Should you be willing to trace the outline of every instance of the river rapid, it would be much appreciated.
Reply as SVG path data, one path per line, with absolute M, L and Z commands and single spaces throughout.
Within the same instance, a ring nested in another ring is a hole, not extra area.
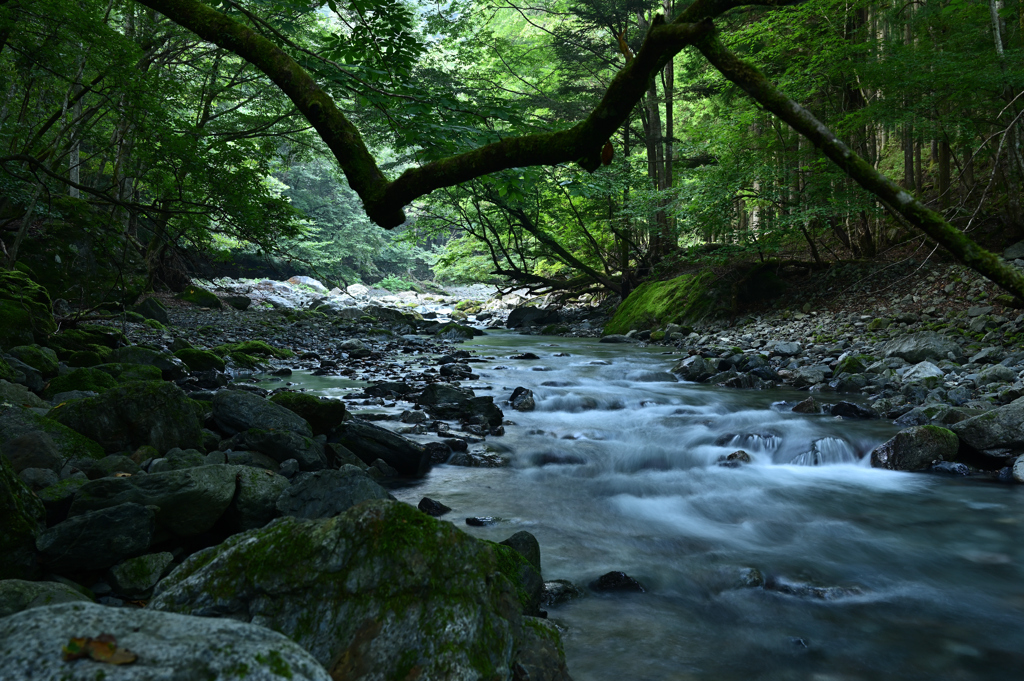
M 544 579 L 566 579 L 583 586 L 611 569 L 624 571 L 644 585 L 645 593 L 593 594 L 549 609 L 549 617 L 561 626 L 569 668 L 576 681 L 806 679 L 816 681 L 867 679 L 1024 679 L 1024 489 L 973 480 L 870 469 L 864 456 L 898 430 L 890 424 L 791 413 L 790 406 L 807 395 L 796 391 L 740 391 L 674 381 L 668 370 L 679 357 L 663 354 L 664 349 L 602 344 L 590 339 L 567 339 L 496 332 L 462 346 L 487 360 L 472 365 L 482 379 L 463 384 L 495 399 L 515 424 L 487 442 L 512 460 L 509 468 L 436 467 L 424 480 L 392 490 L 397 498 L 415 505 L 425 495 L 454 508 L 446 518 L 476 536 L 499 541 L 522 529 L 533 533 L 541 544 Z M 295 375 L 296 386 L 335 396 L 351 391 L 353 383 Z M 518 385 L 536 393 L 537 410 L 520 414 L 503 403 Z M 717 465 L 719 459 L 742 448 L 753 462 L 735 469 Z M 502 520 L 484 528 L 464 525 L 469 516 L 496 516 Z M 508 360 L 508 356 L 533 351 L 539 360 Z M 767 583 L 757 587 L 754 569 Z

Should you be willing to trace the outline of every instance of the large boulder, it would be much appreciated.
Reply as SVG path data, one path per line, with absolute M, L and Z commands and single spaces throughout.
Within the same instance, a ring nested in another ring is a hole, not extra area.
M 70 518 L 93 511 L 127 503 L 158 507 L 156 521 L 158 525 L 178 536 L 185 537 L 199 534 L 210 530 L 227 509 L 235 496 L 239 467 L 224 465 L 208 465 L 198 467 L 139 476 L 116 478 L 102 478 L 83 485 L 76 494 L 69 511 Z
M 238 491 L 227 513 L 234 529 L 244 531 L 262 527 L 277 516 L 277 501 L 290 484 L 289 479 L 270 471 L 249 466 L 240 466 L 237 471 Z
M 279 464 L 290 459 L 297 460 L 301 469 L 309 471 L 324 469 L 327 465 L 324 447 L 310 436 L 287 430 L 269 430 L 257 428 L 252 428 L 232 436 L 227 445 L 236 450 L 259 452 L 271 458 Z
M 927 361 L 922 361 L 909 368 L 902 376 L 903 383 L 919 383 L 929 389 L 935 388 L 942 384 L 944 377 L 944 372 L 937 366 L 931 362 Z
M 331 441 L 340 444 L 357 455 L 365 463 L 371 465 L 379 458 L 404 476 L 421 477 L 430 470 L 430 454 L 424 446 L 387 429 L 359 419 L 354 419 L 344 423 L 334 431 Z
M 173 554 L 169 552 L 161 552 L 138 556 L 124 561 L 111 568 L 108 572 L 108 578 L 113 589 L 119 595 L 134 598 L 148 598 L 157 582 L 169 571 L 174 558 Z
M 58 371 L 58 358 L 55 351 L 47 347 L 43 347 L 38 344 L 11 347 L 5 352 L 33 368 L 40 373 L 42 377 L 47 378 L 57 375 Z
M 0 456 L 0 579 L 32 579 L 38 575 L 35 547 L 36 539 L 44 527 L 46 513 L 42 503 L 19 479 L 5 457 Z
M 526 306 L 522 306 L 513 309 L 510 313 L 506 321 L 506 327 L 511 329 L 526 326 L 542 326 L 552 324 L 556 324 L 561 321 L 560 313 L 556 310 L 544 310 L 536 307 Z
M 91 602 L 89 598 L 82 593 L 61 582 L 42 581 L 38 582 L 15 579 L 0 580 L 0 619 L 28 609 L 63 603 L 83 601 Z
M 962 444 L 975 452 L 988 456 L 1003 459 L 1018 456 L 1024 449 L 1024 398 L 1019 398 L 1008 404 L 952 425 L 951 429 L 959 438 Z
M 538 645 L 534 624 L 522 616 L 511 583 L 500 575 L 495 555 L 488 545 L 403 503 L 375 500 L 355 507 L 340 516 L 324 520 L 279 519 L 264 528 L 233 536 L 221 545 L 194 554 L 159 584 L 150 608 L 213 617 L 228 617 L 258 622 L 291 638 L 325 665 L 334 679 L 509 679 L 518 664 L 518 678 L 568 679 L 553 630 L 546 638 L 552 646 Z
M 337 399 L 323 398 L 307 394 L 295 392 L 282 392 L 271 396 L 270 401 L 295 413 L 307 421 L 311 428 L 314 435 L 325 434 L 344 420 L 346 413 L 345 403 Z
M 58 574 L 100 569 L 110 567 L 127 558 L 143 554 L 152 542 L 156 527 L 154 509 L 135 503 L 123 503 L 118 505 L 84 513 L 57 524 L 43 532 L 37 540 L 37 546 L 47 567 Z
M 446 383 L 432 383 L 423 390 L 418 400 L 421 405 L 428 406 L 432 406 L 449 403 L 454 404 L 464 404 L 475 395 L 471 389 L 465 388 L 458 388 Z
M 928 469 L 933 461 L 956 461 L 959 445 L 956 434 L 948 429 L 931 425 L 924 425 L 909 428 L 901 431 L 891 439 L 874 449 L 869 456 L 872 467 L 906 471 L 914 471 Z
M 50 405 L 45 401 L 29 390 L 27 386 L 0 379 L 0 404 L 7 404 L 18 407 L 37 408 L 48 409 Z
M 47 415 L 60 423 L 97 442 L 109 453 L 136 449 L 143 445 L 152 445 L 162 454 L 173 448 L 199 449 L 203 442 L 201 425 L 185 393 L 172 383 L 161 381 L 132 382 L 96 397 L 72 401 L 56 407 Z
M 959 354 L 960 348 L 956 342 L 949 338 L 932 331 L 925 331 L 905 335 L 895 338 L 884 345 L 882 349 L 884 357 L 899 357 L 910 363 L 916 364 L 928 360 L 939 360 L 946 359 L 949 353 Z
M 309 473 L 302 473 L 295 477 L 291 486 L 283 490 L 276 502 L 276 508 L 280 515 L 306 519 L 316 519 L 333 517 L 364 501 L 389 499 L 389 493 L 364 472 L 354 466 L 344 465 L 338 470 L 325 470 Z
M 718 373 L 718 367 L 719 361 L 716 359 L 711 360 L 704 358 L 699 355 L 695 355 L 679 362 L 672 368 L 672 372 L 679 375 L 686 381 L 699 382 L 704 382 L 712 376 Z
M 0 442 L 7 443 L 27 435 L 42 437 L 45 434 L 53 444 L 60 457 L 65 461 L 73 459 L 100 458 L 104 456 L 103 448 L 97 443 L 51 418 L 46 418 L 29 409 L 15 407 L 6 409 L 0 408 Z
M 0 347 L 10 347 L 45 342 L 46 338 L 58 329 L 52 313 L 50 297 L 45 288 L 36 283 L 27 275 L 17 270 L 0 271 Z
M 140 346 L 129 346 L 115 349 L 106 360 L 111 363 L 150 365 L 159 369 L 164 380 L 177 380 L 189 374 L 189 368 L 183 360 L 171 354 Z
M 115 608 L 88 603 L 68 603 L 28 610 L 0 620 L 0 656 L 4 661 L 4 678 L 79 681 L 130 681 L 220 679 L 245 679 L 249 681 L 330 681 L 328 674 L 306 651 L 283 635 L 260 626 L 234 620 L 193 617 L 145 609 Z M 112 635 L 118 644 L 138 657 L 132 664 L 114 665 L 86 659 L 64 662 L 61 650 L 73 637 L 98 636 L 102 633 Z
M 310 438 L 314 434 L 309 424 L 305 419 L 294 412 L 257 395 L 238 390 L 221 390 L 214 397 L 212 402 L 214 419 L 219 427 L 228 434 L 233 434 L 251 429 L 293 432 Z

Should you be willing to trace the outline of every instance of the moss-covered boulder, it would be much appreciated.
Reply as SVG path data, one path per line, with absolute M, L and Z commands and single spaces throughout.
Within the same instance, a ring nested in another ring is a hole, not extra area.
M 6 360 L 0 357 L 0 380 L 13 381 L 17 378 L 17 374 Z
M 67 359 L 66 363 L 69 367 L 76 368 L 85 368 L 92 367 L 104 363 L 104 357 L 97 352 L 91 351 L 80 351 L 72 353 Z
M 134 311 L 146 319 L 156 321 L 163 325 L 168 325 L 170 322 L 166 308 L 157 298 L 149 297 L 140 302 L 134 307 Z
M 25 386 L 20 384 L 12 383 L 4 379 L 0 379 L 0 404 L 4 404 L 12 406 L 43 408 L 48 408 L 49 404 L 40 398 Z M 5 444 L 0 440 L 0 449 Z
M 78 459 L 98 459 L 104 456 L 103 449 L 95 442 L 75 431 L 52 419 L 41 416 L 30 409 L 12 407 L 0 410 L 0 441 L 8 442 L 32 433 L 44 433 L 49 436 L 61 457 L 65 460 Z
M 7 353 L 38 371 L 45 379 L 56 375 L 58 371 L 58 357 L 53 349 L 34 344 L 32 345 L 16 346 L 9 349 Z
M 53 378 L 47 385 L 43 393 L 44 397 L 49 399 L 60 393 L 72 391 L 87 391 L 102 393 L 117 386 L 117 381 L 107 373 L 90 367 L 81 367 L 73 370 L 66 374 Z
M 295 353 L 285 348 L 276 348 L 263 341 L 255 340 L 241 342 L 230 344 L 223 344 L 213 348 L 213 352 L 221 356 L 231 355 L 237 353 L 253 356 L 272 357 L 278 359 L 286 359 L 294 357 Z
M 867 367 L 874 362 L 874 358 L 869 355 L 850 355 L 841 359 L 837 364 L 833 372 L 834 377 L 843 374 L 860 374 L 864 372 Z
M 113 351 L 109 356 L 108 361 L 112 363 L 123 363 L 128 364 L 151 365 L 157 367 L 165 380 L 175 380 L 187 376 L 188 368 L 184 362 L 173 355 L 142 346 L 126 346 Z
M 28 609 L 63 603 L 82 601 L 91 602 L 89 598 L 82 593 L 63 583 L 47 581 L 38 582 L 15 579 L 0 580 L 0 619 Z
M 158 367 L 147 364 L 133 364 L 119 363 L 115 362 L 96 365 L 94 369 L 108 374 L 116 380 L 118 384 L 123 384 L 134 381 L 151 381 L 162 380 L 162 372 Z
M 196 553 L 158 585 L 150 608 L 189 614 L 243 616 L 284 634 L 310 652 L 336 678 L 363 678 L 372 670 L 375 679 L 507 679 L 517 670 L 519 678 L 568 679 L 555 632 L 545 637 L 551 645 L 540 645 L 531 619 L 523 616 L 512 584 L 500 574 L 498 560 L 490 546 L 407 505 L 391 501 L 373 501 L 355 507 L 339 516 L 325 520 L 278 519 L 265 527 L 231 537 L 221 545 Z
M 0 579 L 32 579 L 38 576 L 39 568 L 35 546 L 36 539 L 44 528 L 45 510 L 40 500 L 19 480 L 12 467 L 5 457 L 0 456 Z
M 932 425 L 923 425 L 909 428 L 901 431 L 895 436 L 872 451 L 869 457 L 872 467 L 894 470 L 914 471 L 927 469 L 934 461 L 955 461 L 958 453 L 959 442 L 956 434 L 948 429 Z
M 57 326 L 52 313 L 50 297 L 46 289 L 36 283 L 27 275 L 19 271 L 0 271 L 0 347 L 10 347 L 44 342 L 47 337 L 56 331 Z
M 477 330 L 471 327 L 462 325 L 452 322 L 441 327 L 436 331 L 435 335 L 440 338 L 448 340 L 467 340 L 471 339 L 478 334 Z
M 345 404 L 339 400 L 328 399 L 302 393 L 292 392 L 282 392 L 271 396 L 270 401 L 283 407 L 302 417 L 310 424 L 314 436 L 325 434 L 343 421 L 346 413 Z
M 106 357 L 111 349 L 127 345 L 127 339 L 120 330 L 108 326 L 86 324 L 75 328 L 65 330 L 58 334 L 52 336 L 47 340 L 47 345 L 54 350 L 60 359 L 67 360 L 74 352 L 94 351 L 102 357 Z
M 207 371 L 211 370 L 224 371 L 225 367 L 225 362 L 223 358 L 212 352 L 191 348 L 184 348 L 175 352 L 174 356 L 183 361 L 188 367 L 190 371 Z
M 632 291 L 620 305 L 612 319 L 604 328 L 604 335 L 624 334 L 633 329 L 643 330 L 652 329 L 672 323 L 679 324 L 691 324 L 715 313 L 718 308 L 716 293 L 710 286 L 715 276 L 709 273 L 685 274 L 670 280 L 645 282 Z
M 181 292 L 174 297 L 197 306 L 218 309 L 222 309 L 222 304 L 219 298 L 211 292 L 197 286 L 189 285 Z
M 109 453 L 132 451 L 145 444 L 152 445 L 162 454 L 175 447 L 186 449 L 201 447 L 203 442 L 201 426 L 184 392 L 173 384 L 162 381 L 137 381 L 109 390 L 100 396 L 78 400 L 56 407 L 48 414 L 51 418 L 97 442 Z
M 524 614 L 536 616 L 540 614 L 540 608 L 544 587 L 544 583 L 540 573 L 522 554 L 510 546 L 503 544 L 488 542 L 497 557 L 499 570 L 510 582 L 513 586 L 518 600 Z

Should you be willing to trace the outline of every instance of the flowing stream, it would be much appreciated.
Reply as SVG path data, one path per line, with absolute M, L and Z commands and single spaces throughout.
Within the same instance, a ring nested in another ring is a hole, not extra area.
M 473 365 L 481 380 L 465 384 L 494 398 L 517 425 L 487 442 L 512 459 L 510 468 L 436 467 L 426 479 L 392 492 L 412 505 L 426 495 L 454 508 L 446 517 L 473 535 L 497 541 L 523 529 L 539 538 L 545 579 L 566 579 L 583 586 L 611 569 L 624 571 L 644 585 L 646 593 L 593 594 L 549 609 L 549 617 L 561 625 L 569 667 L 576 681 L 806 679 L 816 681 L 867 679 L 1024 679 L 1024 489 L 977 481 L 870 469 L 864 455 L 897 431 L 890 423 L 850 421 L 791 413 L 788 408 L 807 393 L 739 391 L 673 381 L 667 371 L 677 358 L 649 348 L 497 332 L 464 344 L 476 355 L 494 358 Z M 517 385 L 536 393 L 537 410 L 520 414 L 503 403 Z M 305 386 L 333 396 L 352 390 L 350 381 L 329 387 L 330 378 L 308 379 Z M 717 465 L 719 459 L 742 448 L 753 462 L 735 469 Z M 503 520 L 484 528 L 463 525 L 469 516 L 497 516 Z M 509 354 L 535 352 L 539 360 L 511 360 Z M 766 586 L 750 586 L 754 568 L 766 579 Z

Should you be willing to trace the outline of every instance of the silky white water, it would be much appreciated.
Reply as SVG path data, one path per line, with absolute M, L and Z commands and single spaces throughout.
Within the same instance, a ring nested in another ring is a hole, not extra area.
M 540 539 L 545 579 L 568 579 L 582 586 L 609 570 L 622 570 L 641 582 L 647 593 L 592 595 L 549 610 L 549 617 L 561 625 L 569 667 L 576 681 L 638 679 L 805 679 L 817 681 L 864 679 L 1024 679 L 1024 488 L 977 481 L 870 469 L 863 457 L 898 430 L 890 424 L 794 414 L 777 402 L 803 399 L 807 393 L 741 391 L 675 382 L 667 372 L 676 359 L 658 349 L 499 333 L 475 339 L 463 347 L 494 360 L 472 364 L 482 380 L 465 384 L 494 398 L 516 424 L 489 442 L 512 459 L 510 468 L 492 469 L 437 466 L 426 479 L 392 490 L 396 497 L 413 504 L 426 495 L 454 508 L 447 518 L 475 536 L 499 540 L 525 528 Z M 518 385 L 535 391 L 537 410 L 520 414 L 502 403 Z M 717 460 L 739 449 L 749 452 L 753 463 L 737 468 L 717 466 Z M 754 567 L 768 580 L 768 589 L 743 586 L 741 576 Z M 469 516 L 498 516 L 502 521 L 487 527 L 464 526 Z M 510 360 L 509 354 L 535 352 L 540 360 Z

